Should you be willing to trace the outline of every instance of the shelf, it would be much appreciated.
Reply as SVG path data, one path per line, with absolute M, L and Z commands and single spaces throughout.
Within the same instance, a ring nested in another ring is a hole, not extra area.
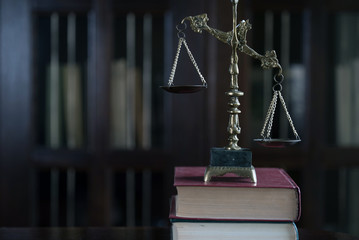
M 32 7 L 33 11 L 38 12 L 75 12 L 86 12 L 90 10 L 91 10 L 92 1 L 90 0 L 75 0 L 77 1 L 69 0 L 56 1 L 40 0 L 31 0 L 32 4 Z
M 103 159 L 111 169 L 121 170 L 125 170 L 129 168 L 133 168 L 137 170 L 148 169 L 156 171 L 160 171 L 166 168 L 167 162 L 170 161 L 170 154 L 160 150 L 113 150 L 103 155 Z M 84 150 L 75 150 L 61 149 L 57 150 L 46 148 L 38 148 L 32 153 L 31 160 L 34 167 L 41 168 L 71 168 L 86 169 L 89 167 L 90 161 L 94 154 L 89 153 Z
M 31 161 L 34 166 L 40 168 L 69 168 L 69 167 L 73 168 L 86 169 L 88 165 L 90 157 L 90 154 L 83 150 L 75 150 L 61 149 L 57 150 L 46 148 L 41 148 L 34 150 L 31 156 Z
M 132 151 L 126 150 L 116 150 L 108 153 L 105 157 L 109 166 L 111 166 L 111 169 L 121 170 L 125 170 L 129 168 L 132 168 L 140 170 L 145 169 L 150 169 L 154 171 L 162 171 L 166 169 L 170 160 L 170 154 L 165 152 L 161 150 L 136 150 Z

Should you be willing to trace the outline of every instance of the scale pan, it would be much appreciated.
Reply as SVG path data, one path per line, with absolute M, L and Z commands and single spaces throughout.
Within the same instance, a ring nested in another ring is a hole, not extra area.
M 300 139 L 264 139 L 254 139 L 254 141 L 261 145 L 265 147 L 280 148 L 292 145 L 297 143 L 301 141 Z
M 167 92 L 174 93 L 182 94 L 187 93 L 192 93 L 200 91 L 207 88 L 207 86 L 205 85 L 178 85 L 174 86 L 160 86 L 160 88 L 161 88 L 167 91 Z

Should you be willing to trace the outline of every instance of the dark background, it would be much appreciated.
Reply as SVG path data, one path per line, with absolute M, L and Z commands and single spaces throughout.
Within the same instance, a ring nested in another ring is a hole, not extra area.
M 210 26 L 225 31 L 231 30 L 231 2 L 222 0 L 170 1 L 124 1 L 96 0 L 90 1 L 0 0 L 0 226 L 69 226 L 168 225 L 168 198 L 176 192 L 172 184 L 174 165 L 208 165 L 210 147 L 225 147 L 227 137 L 226 128 L 228 121 L 226 92 L 229 87 L 229 66 L 230 48 L 206 33 L 198 34 L 186 29 L 187 42 L 208 84 L 206 91 L 190 95 L 170 95 L 157 87 L 166 84 L 177 45 L 175 25 L 186 16 L 208 13 Z M 249 19 L 253 28 L 248 34 L 248 44 L 261 54 L 266 50 L 275 49 L 287 76 L 283 84 L 288 86 L 284 96 L 302 141 L 299 145 L 282 149 L 267 149 L 254 144 L 252 139 L 258 137 L 266 108 L 271 96 L 271 70 L 260 70 L 259 63 L 242 54 L 240 58 L 240 89 L 246 94 L 240 98 L 241 105 L 240 124 L 242 128 L 239 145 L 252 149 L 254 167 L 280 167 L 286 169 L 302 190 L 302 216 L 297 225 L 301 227 L 348 232 L 358 235 L 359 223 L 357 174 L 359 145 L 355 140 L 344 143 L 339 140 L 340 125 L 338 115 L 354 119 L 358 106 L 352 101 L 340 106 L 336 72 L 336 68 L 344 58 L 353 63 L 359 48 L 355 43 L 359 30 L 345 31 L 346 27 L 358 24 L 356 20 L 349 20 L 342 25 L 338 24 L 339 18 L 347 16 L 358 18 L 359 4 L 354 1 L 304 1 L 256 0 L 239 2 L 239 19 Z M 149 147 L 141 144 L 141 137 L 136 137 L 134 146 L 113 148 L 110 140 L 111 130 L 111 65 L 114 60 L 126 59 L 128 27 L 133 26 L 136 34 L 134 67 L 143 73 L 144 44 L 143 21 L 149 15 L 152 23 L 151 46 L 151 143 Z M 46 69 L 50 61 L 51 17 L 54 13 L 59 15 L 59 62 L 64 65 L 67 61 L 66 28 L 68 13 L 76 14 L 76 63 L 82 68 L 83 130 L 84 143 L 76 148 L 68 148 L 64 137 L 56 148 L 47 144 L 46 109 L 47 94 L 46 85 Z M 183 48 L 174 82 L 180 84 L 198 84 L 199 80 Z M 275 119 L 274 136 L 293 137 L 282 113 Z M 295 66 L 300 67 L 302 75 L 294 81 L 290 71 Z M 355 100 L 357 88 L 348 86 Z M 349 109 L 350 117 L 340 112 L 342 108 Z M 135 25 L 127 25 L 132 15 L 135 19 Z M 272 26 L 271 37 L 267 34 L 268 26 Z M 269 76 L 269 85 L 264 82 L 265 76 Z M 353 126 L 352 131 L 356 140 L 356 134 Z M 355 76 L 353 82 L 359 81 Z

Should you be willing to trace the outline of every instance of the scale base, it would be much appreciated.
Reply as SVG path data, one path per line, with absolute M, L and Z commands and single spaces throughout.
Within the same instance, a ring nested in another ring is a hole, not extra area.
M 228 150 L 224 148 L 212 148 L 210 152 L 210 165 L 206 169 L 204 177 L 204 182 L 209 182 L 213 176 L 222 176 L 228 173 L 233 173 L 241 177 L 250 178 L 251 182 L 256 183 L 257 181 L 255 169 L 252 165 L 252 152 L 248 149 L 243 148 L 239 150 Z
M 250 178 L 251 182 L 256 183 L 257 179 L 255 169 L 253 166 L 249 167 L 243 167 L 225 166 L 208 166 L 206 169 L 204 177 L 204 182 L 209 182 L 213 176 L 222 176 L 228 173 L 233 173 L 240 177 Z

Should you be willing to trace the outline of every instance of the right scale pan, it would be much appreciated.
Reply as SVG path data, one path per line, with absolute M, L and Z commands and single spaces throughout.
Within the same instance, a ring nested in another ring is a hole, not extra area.
M 254 141 L 261 145 L 265 147 L 277 148 L 281 148 L 289 146 L 297 143 L 301 141 L 300 139 L 254 139 Z

